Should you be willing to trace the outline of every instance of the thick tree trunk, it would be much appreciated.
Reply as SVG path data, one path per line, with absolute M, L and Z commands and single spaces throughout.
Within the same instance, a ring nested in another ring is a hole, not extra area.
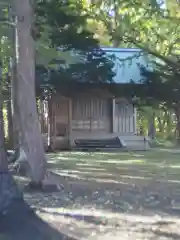
M 17 67 L 16 89 L 17 93 L 15 99 L 17 107 L 17 112 L 18 120 L 20 128 L 20 137 L 21 145 L 25 153 L 31 169 L 31 179 L 34 184 L 38 185 L 44 180 L 46 163 L 45 158 L 43 143 L 38 117 L 36 102 L 35 91 L 35 47 L 34 42 L 31 35 L 32 21 L 33 16 L 32 7 L 29 0 L 14 0 L 14 8 L 17 18 L 17 32 L 18 46 L 16 49 Z

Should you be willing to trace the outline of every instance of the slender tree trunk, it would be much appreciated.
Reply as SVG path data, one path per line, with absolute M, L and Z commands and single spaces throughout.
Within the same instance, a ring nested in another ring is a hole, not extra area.
M 173 135 L 173 131 L 172 133 L 173 128 L 172 119 L 172 112 L 170 109 L 167 114 L 167 135 L 168 137 L 172 137 Z
M 13 146 L 15 151 L 16 159 L 19 157 L 20 151 L 19 147 L 20 147 L 19 139 L 20 125 L 18 121 L 18 110 L 17 101 L 16 101 L 18 93 L 17 90 L 17 84 L 16 86 L 17 80 L 16 81 L 17 74 L 16 61 L 15 56 L 13 56 L 11 60 L 11 89 L 12 107 L 12 112 L 13 130 Z M 15 54 L 15 48 L 14 50 L 14 54 Z M 13 46 L 14 48 L 16 47 L 14 46 Z M 14 44 L 15 46 L 15 43 Z
M 11 204 L 18 200 L 23 201 L 22 196 L 14 181 L 12 176 L 11 175 L 8 171 L 8 165 L 7 158 L 5 150 L 4 141 L 4 126 L 3 122 L 2 105 L 2 100 L 0 103 L 0 213 L 3 213 L 7 211 Z
M 4 136 L 4 123 L 3 119 L 2 106 L 2 100 L 0 103 L 0 171 L 3 172 L 7 172 L 8 168 L 7 160 L 5 151 Z
M 8 127 L 8 148 L 12 149 L 14 148 L 13 139 L 13 125 L 12 114 L 11 99 L 11 94 L 9 94 L 9 99 L 7 101 L 7 106 L 6 104 L 7 109 L 7 113 Z
M 54 124 L 53 111 L 52 100 L 51 96 L 48 100 L 48 151 L 52 151 L 53 149 L 53 143 L 54 141 L 53 142 L 54 132 L 54 126 L 53 122 Z
M 176 129 L 177 135 L 176 133 L 177 143 L 180 144 L 180 106 L 178 106 L 175 108 L 176 119 L 177 119 Z
M 11 62 L 9 58 L 8 65 L 8 71 L 9 73 L 6 78 L 7 92 L 6 103 L 7 119 L 7 126 L 8 134 L 7 138 L 8 138 L 7 144 L 9 149 L 13 149 L 14 145 L 13 136 L 13 127 L 12 110 L 12 97 L 11 92 L 12 94 L 11 88 L 12 90 L 11 79 Z
M 156 130 L 155 127 L 155 112 L 153 112 L 148 121 L 148 136 L 152 138 L 153 140 L 155 137 Z
M 31 170 L 31 179 L 34 185 L 40 185 L 45 175 L 46 164 L 43 143 L 39 122 L 37 108 L 36 104 L 35 89 L 35 47 L 33 39 L 31 35 L 32 24 L 33 14 L 32 8 L 30 0 L 14 0 L 14 9 L 16 14 L 17 20 L 17 32 L 18 46 L 16 49 L 17 73 L 16 82 L 15 84 L 16 88 L 16 95 L 14 100 L 17 107 L 17 111 L 18 121 L 20 128 L 20 136 L 21 146 L 26 154 L 27 160 L 30 166 Z

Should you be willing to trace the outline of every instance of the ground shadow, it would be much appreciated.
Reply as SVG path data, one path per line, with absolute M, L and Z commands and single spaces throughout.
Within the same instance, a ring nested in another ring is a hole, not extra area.
M 173 233 L 169 233 L 162 231 L 154 231 L 154 232 L 157 236 L 158 237 L 165 237 L 163 238 L 174 239 L 172 240 L 176 239 L 180 239 L 180 234 Z
M 180 173 L 179 169 L 170 165 L 176 166 L 179 158 L 178 154 L 156 153 L 152 152 L 128 153 L 70 153 L 66 152 L 50 156 L 49 167 L 51 172 L 50 181 L 55 182 L 58 186 L 59 191 L 52 194 L 27 194 L 26 197 L 33 205 L 40 207 L 70 207 L 77 204 L 80 206 L 89 205 L 94 205 L 99 208 L 119 212 L 129 211 L 134 212 L 142 210 L 151 210 L 179 215 L 179 210 L 175 211 L 180 204 L 179 200 L 180 196 L 179 186 L 180 180 Z
M 85 230 L 85 236 L 92 233 L 92 229 L 96 226 L 104 226 L 105 231 L 114 231 L 112 229 L 127 225 L 127 231 L 129 231 L 134 227 L 135 232 L 136 221 L 131 219 L 139 218 L 139 227 L 137 231 L 141 232 L 145 224 L 143 216 L 158 215 L 163 216 L 168 215 L 170 217 L 179 215 L 180 197 L 179 185 L 180 181 L 179 154 L 175 153 L 162 152 L 157 152 L 121 153 L 80 153 L 75 152 L 69 153 L 60 153 L 49 155 L 49 173 L 48 180 L 58 185 L 58 191 L 51 193 L 25 193 L 25 198 L 30 205 L 38 209 L 41 213 L 48 210 L 57 221 L 59 225 L 64 226 L 69 229 L 73 226 L 81 232 Z M 151 232 L 158 240 L 158 233 L 153 232 L 151 228 L 147 227 L 147 231 Z M 79 227 L 78 224 L 83 222 L 86 225 Z M 130 213 L 131 216 L 129 220 L 125 220 Z M 118 213 L 121 219 L 116 219 Z M 70 223 L 64 223 L 70 219 Z M 163 234 L 163 230 L 159 233 Z
M 53 222 L 51 222 L 51 225 L 48 223 L 44 221 L 35 214 L 35 213 L 25 202 L 21 201 L 22 202 L 14 202 L 14 203 L 9 209 L 7 213 L 0 216 L 0 239 L 7 240 L 57 240 L 66 239 L 71 240 L 73 239 L 66 236 L 53 227 Z

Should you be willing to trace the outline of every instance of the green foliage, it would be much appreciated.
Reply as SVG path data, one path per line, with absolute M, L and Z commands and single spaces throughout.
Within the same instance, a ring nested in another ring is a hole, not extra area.
M 47 30 L 48 25 L 48 33 L 50 41 L 52 46 L 59 47 L 63 46 L 63 48 L 70 49 L 74 48 L 75 49 L 83 50 L 87 51 L 89 49 L 91 50 L 93 46 L 98 45 L 98 41 L 93 39 L 93 34 L 86 30 L 86 20 L 85 16 L 81 15 L 82 9 L 81 2 L 71 0 L 67 1 L 53 0 L 49 1 L 43 0 L 38 2 L 36 11 L 37 13 L 37 24 L 40 29 Z
M 97 53 L 90 52 L 84 56 L 84 61 L 80 61 L 74 64 L 70 64 L 65 68 L 64 63 L 60 64 L 60 61 L 55 62 L 56 66 L 59 62 L 59 64 L 56 68 L 52 67 L 45 68 L 43 65 L 37 65 L 36 69 L 37 87 L 38 89 L 38 84 L 42 88 L 58 90 L 64 85 L 68 86 L 69 91 L 71 91 L 70 84 L 74 86 L 74 84 L 85 83 L 89 84 L 93 83 L 98 84 L 111 82 L 114 75 L 114 73 L 112 70 L 114 64 L 110 59 L 106 57 L 105 53 L 101 50 L 95 52 Z M 72 87 L 72 92 L 76 91 Z M 95 56 L 96 53 L 96 58 Z
M 170 64 L 164 63 L 157 63 L 154 65 L 155 67 L 153 71 L 148 70 L 144 68 L 141 68 L 141 72 L 143 77 L 143 82 L 146 86 L 147 93 L 146 91 L 145 96 L 149 96 L 153 99 L 158 102 L 164 103 L 164 105 L 171 107 L 180 103 L 180 80 L 179 82 L 180 76 L 180 58 L 177 56 L 176 64 L 168 63 Z
M 95 82 L 99 83 L 104 82 L 111 82 L 114 75 L 113 70 L 112 72 L 113 63 L 100 48 L 98 40 L 94 38 L 94 34 L 87 29 L 87 17 L 84 13 L 82 1 L 75 1 L 71 0 L 64 2 L 57 0 L 52 0 L 50 1 L 45 0 L 41 1 L 38 1 L 36 7 L 36 26 L 40 33 L 38 37 L 39 46 L 42 50 L 46 48 L 47 55 L 49 50 L 52 56 L 45 62 L 43 59 L 44 54 L 37 53 L 38 58 L 37 59 L 37 75 L 41 71 L 41 76 L 47 76 L 45 77 L 39 77 L 43 82 L 39 81 L 44 86 L 49 84 L 50 86 L 55 88 L 63 82 L 68 84 L 70 81 L 81 82 L 89 82 L 87 83 Z M 44 69 L 42 65 L 46 66 Z M 54 52 L 54 58 L 52 52 Z
M 98 40 L 94 38 L 94 34 L 87 29 L 87 16 L 85 15 L 84 8 L 82 1 L 69 0 L 64 2 L 59 0 L 37 0 L 35 6 L 35 12 L 34 27 L 32 28 L 32 32 L 36 46 L 36 60 L 37 70 L 36 75 L 40 73 L 37 77 L 37 82 L 38 89 L 47 86 L 56 88 L 59 84 L 60 81 L 67 82 L 71 81 L 90 82 L 101 82 L 112 81 L 113 73 L 112 69 L 113 63 L 107 59 L 104 52 L 100 48 Z M 2 48 L 9 60 L 9 55 L 12 55 L 11 47 L 12 37 L 12 25 L 9 20 L 10 20 L 9 3 L 8 5 L 3 3 L 3 5 L 0 4 L 0 17 L 6 18 L 6 22 L 1 22 L 0 34 L 6 38 L 6 44 L 8 44 L 8 52 L 3 42 Z M 38 86 L 40 83 L 42 87 Z M 6 71 L 8 66 L 6 65 Z
M 168 5 L 167 4 L 167 8 L 161 7 L 160 1 L 151 0 L 147 0 L 143 1 L 139 0 L 129 0 L 131 1 L 123 0 L 119 0 L 115 1 L 107 0 L 104 1 L 100 0 L 95 1 L 91 1 L 88 11 L 89 15 L 94 19 L 98 20 L 103 23 L 108 32 L 109 36 L 110 36 L 114 46 L 123 46 L 125 45 L 131 47 L 133 46 L 144 49 L 146 51 L 163 60 L 167 59 L 170 60 L 169 55 L 176 53 L 180 48 L 179 36 L 180 28 L 180 6 L 177 2 L 173 4 L 173 9 L 177 9 L 172 11 L 172 4 Z M 168 3 L 173 2 L 169 0 Z

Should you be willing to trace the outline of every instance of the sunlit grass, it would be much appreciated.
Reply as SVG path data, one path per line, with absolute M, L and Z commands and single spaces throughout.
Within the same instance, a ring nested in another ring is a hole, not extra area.
M 169 232 L 172 233 L 176 231 L 175 226 L 178 226 L 180 224 L 180 220 L 176 217 L 168 217 L 162 218 L 162 217 L 152 213 L 148 215 L 144 215 L 143 212 L 138 214 L 127 213 L 112 213 L 111 211 L 94 209 L 93 206 L 88 206 L 90 207 L 73 209 L 67 208 L 56 208 L 56 210 L 53 208 L 46 208 L 42 209 L 39 213 L 40 217 L 45 220 L 49 219 L 58 221 L 60 228 L 61 232 L 66 233 L 68 237 L 73 237 L 73 239 L 86 239 L 90 240 L 97 239 L 97 240 L 104 239 L 111 239 L 115 240 L 122 239 L 160 239 L 158 233 L 157 235 L 152 231 L 157 229 L 162 231 L 162 233 L 167 232 L 167 237 Z M 165 224 L 166 228 L 163 228 Z M 168 239 L 163 237 L 162 239 Z M 129 206 L 123 206 L 126 207 L 131 207 Z
M 163 181 L 165 177 L 167 182 L 168 181 L 178 182 L 180 178 L 180 155 L 177 151 L 173 152 L 168 150 L 156 150 L 141 152 L 75 152 L 62 152 L 54 154 L 50 154 L 49 157 L 50 169 L 59 175 L 69 177 L 73 179 L 86 180 L 98 182 L 118 183 L 122 182 L 122 179 L 127 179 L 133 183 L 133 180 L 137 181 L 144 180 L 148 181 L 153 178 L 156 178 Z

